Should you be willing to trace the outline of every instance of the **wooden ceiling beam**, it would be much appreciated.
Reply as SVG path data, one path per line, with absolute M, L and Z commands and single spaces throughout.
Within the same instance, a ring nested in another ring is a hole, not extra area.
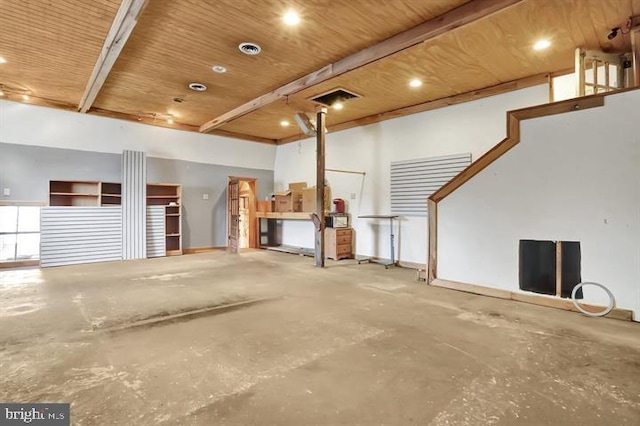
M 442 98 L 365 117 L 341 123 L 328 127 L 329 132 L 334 132 L 371 124 L 395 118 L 445 107 L 476 100 L 533 86 L 548 83 L 549 73 L 543 73 L 481 89 Z M 279 145 L 293 142 L 310 137 L 305 135 L 295 135 L 276 141 Z M 555 74 L 562 75 L 567 71 L 563 71 Z
M 87 84 L 78 107 L 78 111 L 85 113 L 90 109 L 108 76 L 111 70 L 133 30 L 148 1 L 149 0 L 122 0 L 122 2 L 111 27 L 106 37 L 100 54 L 97 60 L 90 78 Z
M 421 43 L 473 22 L 477 21 L 518 3 L 524 0 L 471 0 L 471 1 L 449 11 L 435 18 L 424 22 L 406 31 L 391 37 L 377 44 L 353 54 L 293 81 L 279 88 L 258 97 L 238 107 L 211 120 L 200 127 L 200 132 L 209 132 L 233 120 L 256 110 L 264 106 L 345 73 L 356 69 Z

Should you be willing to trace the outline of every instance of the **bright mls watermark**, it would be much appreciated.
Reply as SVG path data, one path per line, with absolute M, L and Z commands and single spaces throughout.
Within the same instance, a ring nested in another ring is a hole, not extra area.
M 45 426 L 70 426 L 70 404 L 64 403 L 0 403 L 0 426 L 13 426 L 22 425 Z

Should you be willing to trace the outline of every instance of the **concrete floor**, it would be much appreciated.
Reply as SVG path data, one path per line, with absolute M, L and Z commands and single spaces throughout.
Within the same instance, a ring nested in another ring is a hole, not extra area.
M 578 314 L 425 286 L 414 281 L 415 271 L 342 261 L 318 271 L 310 258 L 254 250 L 236 256 L 221 252 L 141 261 L 0 272 L 0 401 L 71 401 L 73 425 L 452 425 L 640 425 L 640 324 L 605 319 L 589 319 Z

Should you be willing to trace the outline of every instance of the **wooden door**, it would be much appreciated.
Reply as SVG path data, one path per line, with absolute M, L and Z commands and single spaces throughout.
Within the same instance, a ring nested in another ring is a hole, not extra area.
M 239 179 L 231 177 L 230 176 L 228 186 L 228 250 L 232 253 L 238 253 L 239 245 L 239 223 L 240 219 L 239 206 L 240 199 L 239 194 Z
M 250 248 L 250 223 L 249 200 L 249 196 L 242 193 L 241 189 L 240 199 L 239 218 L 240 216 L 239 231 L 239 248 L 241 249 Z

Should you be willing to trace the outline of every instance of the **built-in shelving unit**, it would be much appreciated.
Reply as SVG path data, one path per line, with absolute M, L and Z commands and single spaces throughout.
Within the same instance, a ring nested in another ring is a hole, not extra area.
M 82 206 L 86 207 L 115 206 L 120 206 L 122 202 L 122 184 L 112 182 L 81 181 L 49 181 L 49 206 Z M 173 184 L 147 184 L 146 204 L 150 206 L 165 206 L 165 228 L 166 256 L 182 254 L 181 196 L 181 185 Z
M 166 255 L 182 255 L 181 216 L 181 185 L 173 184 L 147 184 L 147 205 L 161 205 L 165 206 L 165 214 L 166 232 L 165 236 L 166 242 Z
M 122 260 L 122 220 L 120 184 L 91 181 L 68 181 L 56 180 L 49 182 L 49 207 L 41 208 L 40 235 L 40 248 L 41 266 L 46 267 L 95 262 Z
M 121 205 L 121 184 L 119 183 L 87 181 L 49 181 L 49 206 L 104 206 Z
M 80 181 L 49 181 L 49 206 L 100 206 L 100 182 Z

